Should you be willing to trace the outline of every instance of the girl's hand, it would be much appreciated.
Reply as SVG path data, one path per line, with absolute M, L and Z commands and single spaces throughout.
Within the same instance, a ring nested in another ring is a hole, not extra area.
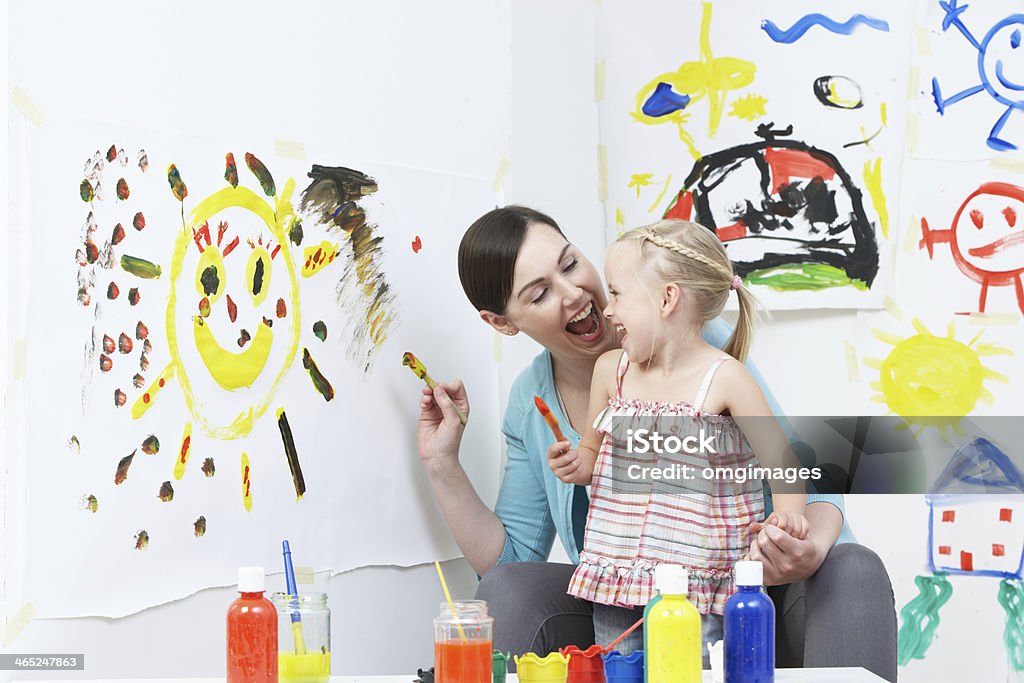
M 590 485 L 592 477 L 592 468 L 588 467 L 576 449 L 570 449 L 570 441 L 560 441 L 551 445 L 547 452 L 548 463 L 555 475 L 563 482 L 575 484 Z
M 417 429 L 417 438 L 421 461 L 426 465 L 440 465 L 457 463 L 459 449 L 464 428 L 453 407 L 457 404 L 466 416 L 471 411 L 464 384 L 460 380 L 438 383 L 434 390 L 423 387 L 420 405 L 420 416 Z
M 776 526 L 798 540 L 803 540 L 807 538 L 810 529 L 809 522 L 803 514 L 792 512 L 775 512 L 762 524 Z

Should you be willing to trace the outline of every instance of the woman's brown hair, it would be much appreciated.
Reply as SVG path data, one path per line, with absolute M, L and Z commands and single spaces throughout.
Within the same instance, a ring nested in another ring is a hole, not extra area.
M 515 267 L 519 252 L 529 226 L 535 223 L 548 225 L 564 237 L 562 230 L 551 217 L 541 212 L 524 206 L 510 205 L 487 212 L 473 223 L 464 234 L 458 250 L 458 266 L 460 279 L 467 297 L 477 310 L 486 310 L 503 315 L 512 292 Z

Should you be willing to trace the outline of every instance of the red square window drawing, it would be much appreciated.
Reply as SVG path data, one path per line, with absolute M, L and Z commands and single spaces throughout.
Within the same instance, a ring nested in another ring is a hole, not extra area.
M 972 553 L 961 551 L 960 558 L 961 569 L 965 571 L 973 571 L 973 558 Z
M 992 544 L 992 555 L 998 557 L 1005 556 L 1005 549 L 1004 545 L 1000 544 Z
M 942 512 L 942 522 L 955 522 L 955 510 L 947 510 Z
M 938 553 L 941 555 L 951 555 L 951 546 L 941 545 L 938 548 Z
M 1009 508 L 1001 508 L 999 514 L 999 521 L 1004 522 L 1012 522 L 1012 515 L 1013 511 Z

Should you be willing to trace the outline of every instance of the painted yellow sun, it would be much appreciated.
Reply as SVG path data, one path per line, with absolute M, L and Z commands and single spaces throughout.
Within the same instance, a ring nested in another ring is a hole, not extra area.
M 870 398 L 873 402 L 885 404 L 891 413 L 906 418 L 907 423 L 921 427 L 951 427 L 956 420 L 973 412 L 979 403 L 992 405 L 993 395 L 985 385 L 986 381 L 1008 383 L 1007 376 L 983 365 L 985 357 L 1013 355 L 1011 351 L 994 344 L 982 342 L 983 329 L 966 343 L 957 339 L 956 322 L 949 322 L 945 336 L 934 335 L 919 319 L 914 318 L 912 323 L 916 334 L 907 337 L 876 328 L 871 330 L 873 336 L 893 348 L 884 358 L 864 358 L 864 364 L 879 371 L 878 380 L 869 384 L 876 393 Z

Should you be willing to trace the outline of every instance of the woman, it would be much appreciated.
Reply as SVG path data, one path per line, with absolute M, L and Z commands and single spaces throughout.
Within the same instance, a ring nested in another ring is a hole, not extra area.
M 620 344 L 615 332 L 602 317 L 607 298 L 596 270 L 549 216 L 524 207 L 511 206 L 491 211 L 476 221 L 464 235 L 459 252 L 459 271 L 464 290 L 483 321 L 505 335 L 525 334 L 545 347 L 513 384 L 502 426 L 507 441 L 507 466 L 494 512 L 483 504 L 458 461 L 463 428 L 453 409 L 453 401 L 468 413 L 469 401 L 461 381 L 441 383 L 432 391 L 424 388 L 418 434 L 421 459 L 447 523 L 471 566 L 483 577 L 476 597 L 487 600 L 495 620 L 495 647 L 516 653 L 531 651 L 543 654 L 569 644 L 585 647 L 594 641 L 590 605 L 565 595 L 574 566 L 546 563 L 556 533 L 573 563 L 577 563 L 589 503 L 585 488 L 559 481 L 547 465 L 546 451 L 554 439 L 532 402 L 535 394 L 546 401 L 574 445 L 583 432 L 595 359 Z M 801 541 L 770 525 L 752 534 L 750 557 L 764 563 L 765 579 L 777 608 L 777 666 L 863 666 L 888 680 L 896 681 L 896 622 L 892 589 L 883 565 L 873 552 L 856 544 L 845 521 L 842 496 L 810 495 L 805 509 L 811 532 Z M 705 328 L 707 341 L 721 347 L 729 337 L 729 327 L 719 319 Z M 748 365 L 778 415 L 782 413 L 754 367 Z

